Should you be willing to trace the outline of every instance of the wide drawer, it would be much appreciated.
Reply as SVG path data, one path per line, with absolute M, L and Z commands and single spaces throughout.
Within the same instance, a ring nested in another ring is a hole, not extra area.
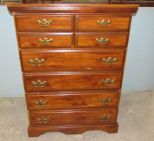
M 46 49 L 47 48 L 52 47 L 56 48 L 57 47 L 72 47 L 73 45 L 73 33 L 50 33 L 44 32 L 46 33 L 42 32 L 44 33 L 20 33 L 18 37 L 19 39 L 19 43 L 21 48 L 37 48 L 41 47 Z
M 51 73 L 33 73 L 25 74 L 24 77 L 25 88 L 27 92 L 37 92 L 42 91 L 61 90 L 82 90 L 86 89 L 93 90 L 97 89 L 114 88 L 120 88 L 121 80 L 121 74 L 120 72 L 114 73 L 112 73 L 92 72 L 53 72 Z
M 77 15 L 76 18 L 76 30 L 79 31 L 123 31 L 121 30 L 128 31 L 129 29 L 130 21 L 130 17 L 124 16 L 101 15 Z
M 19 15 L 15 17 L 16 27 L 17 27 L 17 31 L 69 31 L 73 30 L 74 26 L 73 28 L 73 16 L 65 15 L 44 15 L 40 14 L 42 15 L 27 15 L 21 16 L 23 15 L 19 16 Z
M 31 94 L 27 94 L 27 103 L 28 107 L 30 110 L 43 109 L 67 109 L 86 108 L 92 108 L 99 107 L 114 106 L 118 106 L 119 92 L 85 92 L 81 91 L 80 93 L 73 92 L 69 93 L 69 92 L 58 93 L 54 92 L 48 93 L 40 93 L 39 95 Z
M 60 110 L 54 111 L 56 110 L 50 111 L 31 111 L 29 114 L 31 126 L 46 126 L 63 125 L 91 125 L 95 124 L 96 125 L 103 124 L 114 123 L 116 122 L 117 110 L 114 108 L 105 108 L 107 109 L 99 108 L 101 109 L 83 110 Z
M 118 33 L 114 32 L 116 33 L 112 33 L 108 32 L 110 33 L 87 33 L 89 34 L 83 33 L 78 33 L 76 36 L 76 41 L 77 47 L 85 47 L 89 48 L 90 47 L 101 48 L 105 48 L 114 47 L 112 48 L 121 47 L 125 47 L 127 46 L 128 34 L 129 33 L 120 33 L 120 32 Z
M 83 50 L 85 51 L 64 51 L 66 52 L 55 50 L 52 52 L 47 52 L 43 51 L 39 52 L 34 51 L 36 52 L 31 51 L 27 52 L 21 52 L 22 64 L 24 72 L 25 71 L 40 71 L 47 70 L 45 71 L 58 70 L 95 70 L 114 69 L 121 69 L 123 66 L 125 52 L 121 50 L 119 51 L 89 51 Z

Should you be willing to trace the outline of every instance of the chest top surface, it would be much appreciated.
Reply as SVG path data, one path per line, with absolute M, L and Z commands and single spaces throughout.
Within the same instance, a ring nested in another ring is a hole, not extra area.
M 131 14 L 136 13 L 137 9 L 138 9 L 138 5 L 132 4 L 115 4 L 97 3 L 97 1 L 94 3 L 88 2 L 84 4 L 81 2 L 63 3 L 45 4 L 34 3 L 18 4 L 8 4 L 7 6 L 9 11 L 14 14 L 21 13 L 111 13 L 109 14 L 116 13 L 120 13 Z

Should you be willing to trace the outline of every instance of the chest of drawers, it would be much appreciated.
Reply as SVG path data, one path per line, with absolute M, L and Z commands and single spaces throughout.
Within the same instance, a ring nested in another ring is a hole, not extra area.
M 28 130 L 29 136 L 37 136 L 45 132 L 54 131 L 64 132 L 68 134 L 75 133 L 81 133 L 88 130 L 101 130 L 113 133 L 118 131 L 117 117 L 120 94 L 122 83 L 125 59 L 127 48 L 131 20 L 131 16 L 137 11 L 137 5 L 119 5 L 97 4 L 52 4 L 54 5 L 40 4 L 36 5 L 30 4 L 21 4 L 19 5 L 9 5 L 8 9 L 14 16 L 21 63 L 22 68 L 26 99 L 29 118 L 29 126 Z

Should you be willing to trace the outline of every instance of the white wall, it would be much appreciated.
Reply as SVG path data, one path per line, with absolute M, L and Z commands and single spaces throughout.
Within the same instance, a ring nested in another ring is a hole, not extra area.
M 154 89 L 154 56 L 153 58 L 154 52 L 154 8 L 140 8 L 136 16 L 133 17 L 130 37 L 129 48 L 128 52 L 127 57 L 125 72 L 123 84 L 123 90 L 126 91 L 139 91 L 150 90 Z M 22 79 L 22 76 L 20 66 L 18 53 L 16 40 L 15 36 L 15 32 L 13 20 L 13 17 L 9 15 L 8 11 L 7 11 L 6 7 L 2 6 L 0 6 L 0 96 L 23 96 L 24 94 Z
M 24 91 L 23 90 L 23 86 L 22 79 L 21 70 L 19 66 L 19 59 L 15 34 L 15 32 L 13 18 L 14 17 L 10 16 L 5 6 L 0 6 L 0 96 L 23 96 Z
M 133 17 L 132 22 L 129 44 L 128 49 L 126 65 L 124 78 L 123 85 L 123 90 L 135 91 L 154 90 L 154 8 L 140 8 L 137 14 Z

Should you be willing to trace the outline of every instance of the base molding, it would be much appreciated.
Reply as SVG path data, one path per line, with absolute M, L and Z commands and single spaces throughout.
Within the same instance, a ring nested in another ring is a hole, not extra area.
M 66 134 L 80 134 L 89 130 L 100 130 L 105 131 L 109 133 L 117 133 L 118 131 L 118 124 L 116 123 L 117 124 L 103 125 L 95 125 L 83 126 L 77 125 L 79 126 L 54 126 L 44 127 L 46 126 L 42 127 L 35 127 L 29 126 L 28 129 L 28 133 L 29 137 L 36 137 L 40 135 L 45 133 L 46 132 L 62 132 Z

